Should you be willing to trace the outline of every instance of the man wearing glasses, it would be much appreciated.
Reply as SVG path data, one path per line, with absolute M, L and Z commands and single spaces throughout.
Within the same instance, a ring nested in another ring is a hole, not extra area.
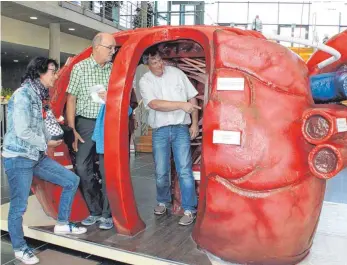
M 95 143 L 92 138 L 96 120 L 101 104 L 94 102 L 91 97 L 91 88 L 96 86 L 103 87 L 107 90 L 112 67 L 112 59 L 115 52 L 116 43 L 114 38 L 111 34 L 105 33 L 98 33 L 94 38 L 92 42 L 92 55 L 88 58 L 74 65 L 71 75 L 69 85 L 67 91 L 68 95 L 67 102 L 67 115 L 68 125 L 73 129 L 75 136 L 75 141 L 72 148 L 76 151 L 76 169 L 77 173 L 80 177 L 81 190 L 90 212 L 90 216 L 83 220 L 82 224 L 88 226 L 100 222 L 99 229 L 111 229 L 113 225 L 109 203 L 106 192 L 104 162 L 103 156 L 99 156 L 100 170 L 102 181 L 102 192 L 98 189 L 94 179 L 93 169 L 95 149 Z M 105 101 L 106 99 L 106 91 L 98 92 L 99 97 Z

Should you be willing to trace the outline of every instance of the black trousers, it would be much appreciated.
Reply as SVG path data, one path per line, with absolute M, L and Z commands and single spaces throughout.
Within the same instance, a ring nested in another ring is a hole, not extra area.
M 102 188 L 100 191 L 99 185 L 94 177 L 94 159 L 96 152 L 95 142 L 91 140 L 94 130 L 96 121 L 92 119 L 89 119 L 78 116 L 76 119 L 76 129 L 84 141 L 84 143 L 78 142 L 78 151 L 76 154 L 76 165 L 77 173 L 80 178 L 80 185 L 82 193 L 89 209 L 91 215 L 96 216 L 101 215 L 106 218 L 110 217 L 111 215 L 106 189 L 104 162 L 104 155 L 99 155 L 99 168 L 102 179 Z

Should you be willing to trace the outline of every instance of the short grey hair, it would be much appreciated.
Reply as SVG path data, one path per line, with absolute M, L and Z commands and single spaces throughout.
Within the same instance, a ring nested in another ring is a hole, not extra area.
M 100 45 L 102 41 L 102 35 L 103 34 L 99 33 L 93 38 L 92 43 L 92 47 L 95 48 L 96 48 L 96 46 Z

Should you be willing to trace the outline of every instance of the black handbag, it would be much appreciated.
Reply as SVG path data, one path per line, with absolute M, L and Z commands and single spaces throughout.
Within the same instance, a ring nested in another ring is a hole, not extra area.
M 63 138 L 65 143 L 68 147 L 69 149 L 73 149 L 72 144 L 74 143 L 75 139 L 74 133 L 72 128 L 67 125 L 61 124 L 61 127 L 64 132 L 64 134 Z

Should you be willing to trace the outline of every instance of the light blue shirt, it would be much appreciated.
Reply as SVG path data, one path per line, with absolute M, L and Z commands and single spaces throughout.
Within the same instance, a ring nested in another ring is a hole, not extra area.
M 92 138 L 93 141 L 96 142 L 96 152 L 99 154 L 104 154 L 104 125 L 105 121 L 106 105 L 104 104 L 102 104 L 96 120 L 95 127 Z M 128 112 L 128 116 L 130 116 L 132 112 L 132 108 L 129 106 Z

